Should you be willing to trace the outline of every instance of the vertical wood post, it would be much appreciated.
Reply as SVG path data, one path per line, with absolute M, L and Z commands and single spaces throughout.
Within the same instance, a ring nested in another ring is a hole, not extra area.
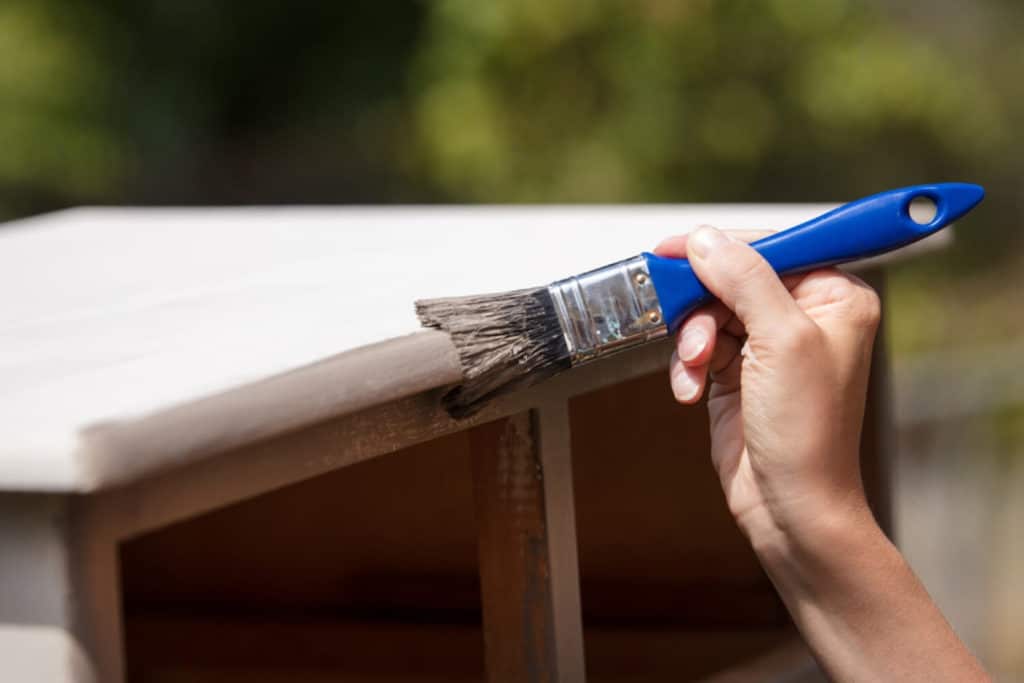
M 563 682 L 585 682 L 584 651 L 574 493 L 568 403 L 564 400 L 555 400 L 539 407 L 534 413 L 534 425 L 542 466 L 551 591 L 558 679 Z
M 98 680 L 104 683 L 118 683 L 125 680 L 123 615 L 117 533 L 116 525 L 92 499 L 75 497 L 70 508 L 70 516 L 68 528 L 71 572 L 71 587 L 74 605 L 73 616 L 74 631 L 87 650 Z
M 491 681 L 583 681 L 584 670 L 567 408 L 562 403 L 479 426 L 470 434 L 473 456 L 484 633 L 488 676 Z

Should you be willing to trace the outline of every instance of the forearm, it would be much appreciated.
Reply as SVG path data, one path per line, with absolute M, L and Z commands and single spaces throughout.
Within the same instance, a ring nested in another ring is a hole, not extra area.
M 662 255 L 688 259 L 695 274 L 718 301 L 687 319 L 679 335 L 669 374 L 673 390 L 680 403 L 696 403 L 707 375 L 713 379 L 707 402 L 711 426 L 711 455 L 730 509 L 750 540 L 815 656 L 832 678 L 841 681 L 987 681 L 987 675 L 952 630 L 899 553 L 879 529 L 865 503 L 860 479 L 858 441 L 870 366 L 870 352 L 881 315 L 880 298 L 863 281 L 834 269 L 816 270 L 783 283 L 758 251 L 709 227 L 701 227 L 680 244 L 662 246 Z
M 989 681 L 987 674 L 953 631 L 897 549 L 887 540 L 865 507 L 864 512 L 819 518 L 813 533 L 796 538 L 772 528 L 752 537 L 757 553 L 812 651 L 830 677 L 839 681 Z

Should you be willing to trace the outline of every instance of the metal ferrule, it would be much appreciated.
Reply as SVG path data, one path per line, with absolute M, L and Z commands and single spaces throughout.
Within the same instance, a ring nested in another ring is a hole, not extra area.
M 662 312 L 645 260 L 641 255 L 591 271 L 555 282 L 548 287 L 574 366 L 611 353 L 625 349 L 668 334 Z

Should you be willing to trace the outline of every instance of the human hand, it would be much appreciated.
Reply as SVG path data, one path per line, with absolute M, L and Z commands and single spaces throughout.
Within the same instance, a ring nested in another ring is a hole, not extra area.
M 859 443 L 873 340 L 879 323 L 880 305 L 876 293 L 856 277 L 830 267 L 780 279 L 765 260 L 745 242 L 767 233 L 726 233 L 704 226 L 693 233 L 664 240 L 654 252 L 664 257 L 689 258 L 696 275 L 719 300 L 690 315 L 680 329 L 669 369 L 673 392 L 680 403 L 698 402 L 710 373 L 708 407 L 711 425 L 712 459 L 733 515 L 755 547 L 820 538 L 819 529 L 840 519 L 870 519 L 860 474 Z
M 832 680 L 987 681 L 991 679 L 953 631 L 895 547 L 878 528 L 867 506 L 859 469 L 859 441 L 873 341 L 881 310 L 877 295 L 858 278 L 832 268 L 780 279 L 757 252 L 743 242 L 761 235 L 741 232 L 732 237 L 704 226 L 689 236 L 669 238 L 655 250 L 660 256 L 689 258 L 694 272 L 719 301 L 692 314 L 681 327 L 670 369 L 673 391 L 682 404 L 698 401 L 710 372 L 709 408 L 713 459 L 732 513 L 749 539 L 818 662 Z

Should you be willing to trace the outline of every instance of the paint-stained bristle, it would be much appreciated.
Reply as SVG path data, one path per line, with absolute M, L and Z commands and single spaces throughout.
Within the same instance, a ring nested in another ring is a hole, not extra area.
M 423 325 L 443 330 L 450 335 L 459 354 L 464 374 L 464 382 L 447 393 L 443 400 L 446 409 L 455 417 L 465 417 L 477 411 L 493 397 L 537 382 L 570 367 L 570 355 L 547 287 L 488 295 L 422 300 L 416 302 L 417 315 Z

